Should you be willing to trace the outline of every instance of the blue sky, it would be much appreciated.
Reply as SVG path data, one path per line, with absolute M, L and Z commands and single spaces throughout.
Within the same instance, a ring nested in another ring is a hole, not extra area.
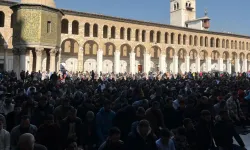
M 169 16 L 169 8 L 170 0 L 55 0 L 57 8 L 61 8 L 80 11 L 85 12 L 95 13 L 113 16 L 133 19 L 140 20 L 169 24 L 170 17 Z M 197 0 L 197 17 L 202 17 L 204 14 L 205 7 L 208 11 L 208 15 L 211 19 L 211 26 L 210 30 L 222 32 L 223 31 L 235 33 L 239 34 L 250 35 L 250 18 L 249 20 L 250 10 L 249 8 L 250 4 L 250 0 Z

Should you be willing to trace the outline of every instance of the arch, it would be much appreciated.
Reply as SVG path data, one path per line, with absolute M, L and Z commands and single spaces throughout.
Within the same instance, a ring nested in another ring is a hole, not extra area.
M 130 52 L 131 54 L 132 49 L 130 45 L 128 44 L 123 44 L 122 46 L 121 44 L 120 52 L 121 50 L 120 56 L 123 57 L 129 57 Z
M 249 45 L 247 41 L 246 44 L 246 50 L 249 50 Z
M 157 43 L 161 43 L 161 32 L 159 30 L 157 33 Z
M 193 43 L 193 36 L 191 34 L 189 37 L 189 45 L 191 45 L 192 47 Z
M 142 42 L 145 42 L 146 40 L 146 31 L 144 30 L 142 30 Z
M 211 55 L 211 59 L 214 60 L 218 60 L 220 58 L 220 54 L 217 50 L 213 50 L 215 51 L 212 51 Z
M 187 45 L 186 44 L 187 37 L 184 33 L 183 38 L 183 45 Z
M 175 34 L 173 33 L 171 33 L 171 44 L 175 44 L 174 43 Z
M 85 37 L 89 37 L 90 35 L 90 24 L 89 23 L 85 23 L 84 28 L 84 35 Z
M 232 52 L 232 58 L 233 60 L 238 59 L 238 54 L 236 52 Z
M 198 37 L 196 35 L 194 38 L 194 45 L 197 46 L 198 46 Z
M 231 49 L 234 49 L 234 42 L 235 41 L 231 40 Z
M 216 48 L 219 48 L 220 46 L 220 39 L 218 37 L 216 40 Z
M 225 45 L 225 39 L 223 39 L 222 42 L 222 48 L 226 48 Z
M 223 53 L 223 60 L 228 60 L 229 58 L 229 52 L 225 51 Z
M 203 36 L 201 36 L 200 39 L 200 46 L 204 46 Z
M 116 31 L 116 29 L 113 25 L 111 28 L 111 38 L 114 39 L 115 39 Z
M 242 47 L 241 42 L 240 40 L 239 45 L 239 50 L 243 49 L 242 48 L 241 45 Z
M 206 50 L 202 50 L 201 52 L 200 50 L 200 60 L 206 60 L 207 56 L 208 56 L 208 52 Z
M 152 46 L 154 47 L 151 47 L 150 54 L 151 54 L 151 58 L 154 59 L 158 59 L 160 55 L 161 51 L 160 47 L 156 46 Z
M 194 49 L 192 49 L 189 54 L 190 58 L 190 60 L 195 60 L 198 54 L 198 52 Z
M 99 25 L 95 24 L 93 26 L 93 37 L 98 37 L 98 26 Z
M 178 34 L 178 43 L 180 46 L 181 42 L 181 34 Z
M 153 44 L 154 40 L 154 31 L 152 29 L 150 32 L 150 42 L 152 42 Z
M 78 35 L 79 33 L 79 22 L 75 20 L 72 22 L 72 34 Z
M 245 59 L 245 55 L 242 51 L 239 55 L 240 56 L 240 60 L 243 61 Z
M 91 72 L 93 70 L 95 73 L 96 71 L 97 62 L 96 59 L 90 59 L 92 58 L 88 59 L 84 62 L 84 72 Z
M 143 58 L 144 53 L 146 53 L 146 49 L 145 46 L 144 46 L 140 44 L 141 45 L 137 45 L 135 48 L 135 54 L 136 58 Z
M 205 47 L 208 47 L 208 37 L 205 37 Z
M 210 47 L 214 47 L 214 39 L 213 36 L 210 40 Z
M 248 53 L 247 56 L 247 60 L 250 61 L 250 53 Z
M 109 59 L 105 59 L 105 61 L 104 59 L 102 63 L 103 67 L 103 73 L 109 73 L 113 72 L 113 62 Z
M 245 44 L 246 43 L 242 42 L 242 50 L 245 50 Z
M 135 32 L 135 40 L 138 41 L 139 41 L 139 29 L 136 29 Z
M 173 57 L 174 55 L 175 57 L 175 49 L 172 47 L 167 47 L 166 51 L 167 57 L 168 59 L 172 59 Z
M 131 28 L 128 28 L 127 31 L 127 40 L 130 41 L 131 39 Z
M 120 29 L 120 39 L 124 39 L 125 37 L 125 29 L 126 28 L 122 27 Z
M 165 40 L 164 38 L 165 44 L 168 44 L 168 36 L 169 36 L 168 32 L 165 32 Z
M 103 52 L 103 56 L 114 56 L 114 53 L 116 49 L 116 46 L 112 43 L 110 42 L 108 42 L 104 44 Z
M 99 48 L 99 46 L 95 41 L 91 40 L 87 41 L 86 41 L 83 46 L 84 55 L 89 56 L 93 55 L 93 56 L 97 55 L 97 52 Z
M 235 42 L 234 47 L 236 49 L 238 49 L 238 45 L 236 40 Z
M 184 60 L 187 54 L 186 50 L 182 48 L 180 50 L 179 48 L 178 55 L 178 59 L 183 59 Z
M 109 26 L 105 25 L 103 27 L 103 38 L 108 38 L 108 27 Z
M 0 27 L 4 27 L 5 25 L 5 15 L 3 11 L 0 11 Z
M 229 44 L 229 40 L 226 40 L 226 48 L 229 49 L 230 48 Z
M 67 19 L 63 19 L 61 22 L 61 33 L 68 34 L 68 27 L 69 21 Z
M 62 50 L 62 54 L 68 54 L 66 55 L 71 54 L 76 55 L 78 54 L 79 46 L 78 42 L 76 40 L 69 38 L 70 39 L 66 39 L 62 42 L 61 47 Z

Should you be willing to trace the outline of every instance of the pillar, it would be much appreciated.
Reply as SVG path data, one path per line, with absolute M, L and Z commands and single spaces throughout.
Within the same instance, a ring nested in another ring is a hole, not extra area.
M 146 53 L 144 55 L 144 62 L 143 66 L 144 70 L 144 73 L 148 74 L 150 70 L 151 65 L 150 64 L 150 56 L 151 58 L 150 54 Z
M 211 72 L 211 57 L 207 57 L 206 62 L 206 68 L 207 66 L 206 70 L 207 68 L 207 72 Z
M 60 69 L 61 71 L 61 51 L 62 51 L 60 47 L 58 57 L 58 65 L 57 63 L 58 67 L 57 65 L 57 71 L 59 72 Z
M 174 74 L 178 74 L 178 56 L 173 56 L 173 72 Z
M 128 55 L 130 55 L 130 61 L 129 59 L 130 63 L 130 72 L 131 74 L 135 74 L 135 54 L 136 53 L 132 52 Z
M 84 63 L 83 65 L 84 57 L 83 59 L 84 55 L 83 48 L 81 47 L 79 48 L 78 57 L 78 71 L 80 71 L 80 72 L 84 70 Z
M 190 56 L 186 56 L 185 62 L 186 68 L 186 72 L 190 72 Z
M 161 54 L 159 58 L 159 70 L 164 73 L 166 72 L 166 60 L 165 62 L 166 58 L 166 55 Z
M 200 72 L 200 59 L 199 55 L 196 59 L 196 71 L 199 72 Z
M 20 68 L 19 72 L 28 70 L 26 68 L 26 47 L 23 47 L 19 49 L 20 59 L 19 58 L 20 62 L 19 61 L 20 64 Z
M 243 62 L 243 72 L 247 72 L 248 71 L 247 66 L 247 59 L 244 59 Z
M 240 72 L 240 65 L 239 61 L 241 61 L 239 59 L 235 59 L 235 71 L 236 73 Z
M 56 51 L 57 53 L 56 49 L 51 49 L 50 52 L 50 69 L 49 69 L 51 73 L 54 73 L 56 70 Z
M 114 73 L 116 74 L 120 73 L 120 52 L 118 49 L 116 52 L 115 50 L 114 57 Z
M 33 51 L 31 50 L 29 50 L 29 72 L 31 73 L 33 70 Z
M 230 75 L 232 73 L 231 70 L 231 59 L 229 57 L 227 60 L 227 71 Z
M 20 79 L 19 66 L 20 66 L 19 55 L 19 50 L 17 48 L 13 48 L 12 53 L 13 51 L 13 69 L 16 74 L 18 79 Z
M 223 58 L 219 58 L 218 61 L 219 67 L 219 71 L 223 71 Z
M 44 48 L 41 48 L 39 47 L 35 49 L 36 53 L 36 72 L 42 71 L 42 55 Z
M 72 34 L 72 21 L 69 21 L 68 26 L 68 33 L 69 35 Z
M 8 69 L 8 48 L 4 48 L 4 70 L 7 71 Z
M 103 63 L 102 65 L 103 61 L 103 50 L 101 49 L 100 48 L 97 52 L 97 73 L 99 76 L 101 71 L 102 73 L 102 69 Z

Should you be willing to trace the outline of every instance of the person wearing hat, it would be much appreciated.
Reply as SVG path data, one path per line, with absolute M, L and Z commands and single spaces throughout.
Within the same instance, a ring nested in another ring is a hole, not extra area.
M 10 133 L 4 129 L 5 119 L 4 117 L 0 117 L 0 150 L 10 150 Z

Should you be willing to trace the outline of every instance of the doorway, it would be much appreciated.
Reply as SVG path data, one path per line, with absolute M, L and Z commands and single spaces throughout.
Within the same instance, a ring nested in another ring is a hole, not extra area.
M 141 74 L 142 70 L 142 65 L 138 65 L 138 72 L 140 72 Z

